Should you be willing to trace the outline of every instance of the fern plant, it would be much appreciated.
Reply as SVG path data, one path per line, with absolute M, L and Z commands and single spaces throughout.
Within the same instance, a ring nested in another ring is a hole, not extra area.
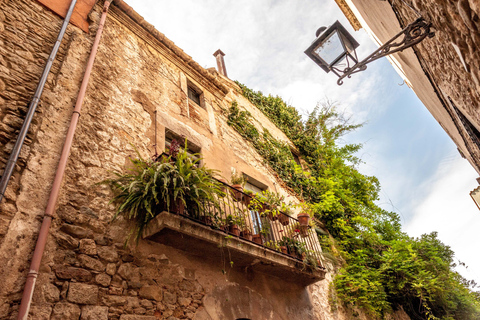
M 175 158 L 170 155 L 161 157 L 156 161 L 143 159 L 138 153 L 138 159 L 132 159 L 133 167 L 128 173 L 115 172 L 116 178 L 104 181 L 111 186 L 115 194 L 111 202 L 117 205 L 114 219 L 121 215 L 128 221 L 132 222 L 130 231 L 127 237 L 127 242 L 132 238 L 138 242 L 148 222 L 164 210 L 169 211 L 173 203 L 182 203 L 189 214 L 198 214 L 205 203 L 218 207 L 218 196 L 222 195 L 219 182 L 214 177 L 218 171 L 198 166 L 200 159 L 198 154 L 193 157 L 188 154 L 185 148 L 179 150 Z

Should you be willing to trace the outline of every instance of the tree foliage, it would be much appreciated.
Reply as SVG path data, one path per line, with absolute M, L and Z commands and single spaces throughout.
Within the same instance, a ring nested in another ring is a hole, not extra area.
M 412 319 L 480 319 L 480 300 L 477 294 L 469 289 L 469 283 L 454 270 L 454 252 L 439 240 L 436 233 L 427 234 L 415 239 L 402 232 L 398 214 L 384 210 L 376 205 L 380 188 L 378 179 L 360 174 L 356 167 L 360 161 L 355 155 L 362 145 L 351 145 L 339 146 L 338 141 L 344 135 L 359 127 L 351 123 L 331 105 L 318 106 L 304 120 L 296 109 L 288 105 L 279 97 L 265 96 L 260 92 L 254 92 L 238 82 L 244 96 L 260 109 L 294 144 L 305 161 L 303 168 L 295 163 L 289 147 L 273 138 L 269 132 L 257 130 L 248 111 L 242 111 L 235 101 L 228 111 L 228 123 L 253 144 L 258 152 L 286 184 L 302 198 L 314 205 L 316 218 L 322 221 L 335 240 L 336 248 L 345 263 L 338 271 L 334 283 L 337 294 L 344 303 L 362 307 L 373 316 L 380 318 L 392 310 L 402 307 Z

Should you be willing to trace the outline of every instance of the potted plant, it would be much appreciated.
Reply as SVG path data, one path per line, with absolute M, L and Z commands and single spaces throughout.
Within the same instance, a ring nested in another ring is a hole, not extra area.
M 284 203 L 282 203 L 281 207 L 281 211 L 278 216 L 279 222 L 284 226 L 288 226 L 290 222 L 290 218 L 293 213 L 293 211 L 290 206 L 289 206 Z
M 210 210 L 203 212 L 202 213 L 199 217 L 200 222 L 201 222 L 207 225 L 212 225 L 214 221 L 214 215 L 215 217 L 214 211 Z
M 249 204 L 248 208 L 257 212 L 261 215 L 264 216 L 265 210 L 266 212 L 269 208 L 266 204 L 266 198 L 262 195 L 256 194 L 254 198 L 253 196 Z
M 135 240 L 139 240 L 145 227 L 155 216 L 164 211 L 184 214 L 186 209 L 189 213 L 198 212 L 204 202 L 213 202 L 222 193 L 218 181 L 213 177 L 218 171 L 198 166 L 199 158 L 195 159 L 188 155 L 185 140 L 185 148 L 178 150 L 174 159 L 172 155 L 157 158 L 157 161 L 143 159 L 137 151 L 138 158 L 131 160 L 134 166 L 129 173 L 116 173 L 116 178 L 102 182 L 110 185 L 116 195 L 112 200 L 117 206 L 114 218 L 122 215 L 128 220 L 133 222 L 127 241 L 133 236 Z
M 285 254 L 288 254 L 288 245 L 290 241 L 289 237 L 283 236 L 281 241 L 280 239 L 279 243 L 280 251 Z
M 258 244 L 262 245 L 263 243 L 262 235 L 260 234 L 253 234 L 252 237 L 252 241 Z
M 245 224 L 243 228 L 242 229 L 240 236 L 246 239 L 247 240 L 252 241 L 253 237 L 251 227 Z
M 247 224 L 247 215 L 248 211 L 247 209 L 241 210 L 243 209 L 238 208 L 238 216 L 242 218 L 238 219 L 238 223 L 240 230 L 240 236 L 250 241 L 252 241 L 252 230 L 251 226 Z
M 226 221 L 228 228 L 228 232 L 236 236 L 240 236 L 240 225 L 244 224 L 243 223 L 243 219 L 241 217 L 234 215 L 230 214 L 226 216 Z
M 281 252 L 281 250 L 279 244 L 275 241 L 271 240 L 264 243 L 265 246 L 277 251 Z
M 241 201 L 243 196 L 243 188 L 246 181 L 242 174 L 237 174 L 233 169 L 232 171 L 231 179 L 230 179 L 232 190 L 232 194 L 234 198 L 235 201 Z
M 309 224 L 310 219 L 313 215 L 313 209 L 311 205 L 306 203 L 302 203 L 299 205 L 303 208 L 302 209 L 301 213 L 297 215 L 297 218 L 299 222 L 300 226 L 308 226 Z
M 297 218 L 299 222 L 300 226 L 308 226 L 310 220 L 310 216 L 309 214 L 305 212 L 301 212 L 301 213 L 297 215 Z
M 281 205 L 284 198 L 277 193 L 266 190 L 261 192 L 264 198 L 264 203 L 267 205 L 268 209 L 264 211 L 265 215 L 272 221 L 274 221 L 278 220 L 280 214 L 278 209 Z
M 243 190 L 244 193 L 242 201 L 247 207 L 249 206 L 251 202 L 253 197 L 254 197 L 254 192 L 250 190 L 246 189 Z

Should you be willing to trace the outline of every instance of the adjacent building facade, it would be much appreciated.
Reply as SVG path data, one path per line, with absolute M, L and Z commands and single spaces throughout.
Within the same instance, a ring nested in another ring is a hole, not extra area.
M 478 50 L 480 46 L 480 6 L 477 0 L 447 1 L 430 0 L 426 1 L 408 0 L 402 1 L 351 0 L 335 0 L 355 29 L 364 28 L 380 46 L 395 36 L 401 30 L 421 16 L 428 22 L 432 23 L 432 29 L 435 33 L 435 37 L 426 39 L 411 49 L 393 55 L 388 58 L 393 66 L 447 133 L 457 146 L 460 153 L 472 166 L 480 174 L 480 54 Z

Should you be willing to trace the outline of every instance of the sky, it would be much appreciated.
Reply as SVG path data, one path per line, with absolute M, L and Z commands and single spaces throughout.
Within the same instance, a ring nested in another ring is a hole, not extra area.
M 468 194 L 478 185 L 476 172 L 466 160 L 462 159 L 453 142 L 385 58 L 369 64 L 367 70 L 345 80 L 342 86 L 336 85 L 336 75 L 326 73 L 303 53 L 315 38 L 315 31 L 322 26 L 327 26 L 339 20 L 360 44 L 357 53 L 360 59 L 374 51 L 376 46 L 364 30 L 355 32 L 333 0 L 302 1 L 273 0 L 238 1 L 190 0 L 169 1 L 161 0 L 126 1 L 141 15 L 203 67 L 216 67 L 214 52 L 218 49 L 223 50 L 228 77 L 266 94 L 278 95 L 304 113 L 312 110 L 319 103 L 330 101 L 351 117 L 354 123 L 364 123 L 363 127 L 345 137 L 343 143 L 360 143 L 364 145 L 358 155 L 365 163 L 358 168 L 364 174 L 376 176 L 380 181 L 382 188 L 379 204 L 383 209 L 398 212 L 404 229 L 412 238 L 437 230 L 440 239 L 456 253 L 456 258 L 466 264 L 468 268 L 456 268 L 464 277 L 480 282 L 480 257 L 477 253 L 476 233 L 480 227 L 480 212 Z

